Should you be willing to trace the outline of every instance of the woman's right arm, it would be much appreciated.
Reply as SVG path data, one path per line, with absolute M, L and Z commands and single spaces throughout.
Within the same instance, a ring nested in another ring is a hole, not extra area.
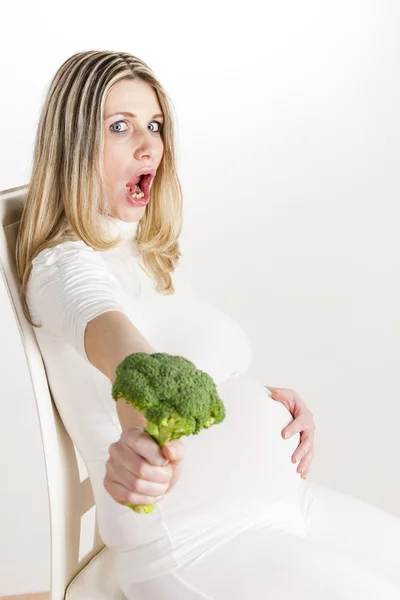
M 157 352 L 132 323 L 125 313 L 120 311 L 111 311 L 101 314 L 90 321 L 86 327 L 84 338 L 86 353 L 90 362 L 105 375 L 109 378 L 113 385 L 116 377 L 116 368 L 125 357 L 133 353 L 139 352 L 151 354 Z M 131 404 L 127 404 L 123 397 L 117 400 L 117 411 L 122 428 L 133 426 L 145 427 L 146 421 L 142 414 Z
M 124 398 L 118 398 L 117 403 L 117 412 L 123 431 L 120 439 L 110 446 L 110 455 L 106 465 L 105 488 L 116 501 L 122 504 L 154 504 L 162 496 L 172 489 L 179 478 L 183 459 L 183 446 L 179 440 L 174 440 L 161 449 L 155 441 L 142 430 L 146 424 L 146 418 L 132 405 L 127 403 Z M 96 317 L 87 324 L 84 336 L 85 349 L 89 361 L 114 383 L 116 376 L 116 368 L 125 357 L 138 351 L 151 354 L 156 352 L 126 315 L 120 311 L 109 311 Z

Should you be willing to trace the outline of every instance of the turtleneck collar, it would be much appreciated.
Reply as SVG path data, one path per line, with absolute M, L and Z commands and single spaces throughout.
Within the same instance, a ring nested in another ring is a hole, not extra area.
M 136 253 L 135 245 L 133 241 L 138 227 L 138 222 L 127 222 L 122 220 L 117 217 L 109 215 L 99 215 L 100 225 L 108 238 L 112 240 L 122 235 L 122 237 L 118 247 L 122 248 L 134 254 Z
M 120 219 L 111 215 L 101 216 L 105 226 L 110 233 L 112 237 L 119 235 L 123 235 L 124 239 L 128 238 L 131 239 L 135 236 L 138 225 L 138 221 L 136 222 L 127 222 Z
M 138 222 L 127 222 L 122 220 L 117 217 L 109 215 L 100 215 L 99 218 L 101 226 L 104 232 L 109 234 L 113 240 L 117 236 L 122 236 L 124 240 L 127 239 L 133 239 L 136 233 L 138 226 Z

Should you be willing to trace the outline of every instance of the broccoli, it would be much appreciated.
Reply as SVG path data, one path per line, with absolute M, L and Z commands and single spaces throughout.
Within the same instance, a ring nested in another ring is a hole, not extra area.
M 121 396 L 129 403 L 133 404 L 147 419 L 145 431 L 162 447 L 171 440 L 193 434 L 197 434 L 203 429 L 222 422 L 225 417 L 225 407 L 218 394 L 215 382 L 210 375 L 196 368 L 195 364 L 182 356 L 165 353 L 135 353 L 125 357 L 116 368 L 116 378 L 112 388 L 112 396 L 116 402 Z M 139 514 L 152 513 L 154 505 L 126 505 Z

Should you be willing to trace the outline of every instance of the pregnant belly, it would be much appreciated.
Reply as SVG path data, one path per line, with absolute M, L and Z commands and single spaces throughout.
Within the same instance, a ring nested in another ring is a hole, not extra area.
M 228 379 L 217 388 L 226 408 L 225 421 L 199 434 L 180 438 L 185 448 L 183 470 L 178 483 L 165 497 L 151 515 L 137 515 L 128 509 L 120 520 L 109 519 L 119 546 L 130 550 L 118 554 L 116 564 L 119 581 L 137 581 L 165 573 L 175 565 L 184 565 L 245 529 L 264 526 L 303 534 L 303 530 L 298 491 L 304 482 L 296 471 L 297 466 L 291 462 L 291 457 L 299 442 L 299 433 L 285 441 L 281 435 L 282 429 L 292 421 L 292 416 L 282 404 L 270 398 L 264 385 L 245 374 Z
M 183 470 L 180 479 L 173 490 L 158 504 L 172 534 L 185 535 L 188 529 L 202 531 L 208 527 L 212 529 L 239 523 L 248 524 L 250 520 L 262 519 L 274 505 L 283 506 L 287 500 L 291 503 L 303 481 L 297 471 L 297 465 L 291 462 L 291 457 L 299 443 L 300 434 L 296 434 L 287 440 L 282 438 L 281 430 L 292 421 L 293 417 L 283 404 L 270 398 L 263 384 L 246 374 L 230 378 L 217 388 L 226 408 L 226 417 L 224 422 L 200 433 L 181 439 L 185 449 Z

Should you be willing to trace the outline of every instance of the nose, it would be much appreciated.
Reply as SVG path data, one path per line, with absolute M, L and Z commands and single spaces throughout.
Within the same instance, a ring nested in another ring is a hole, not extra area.
M 154 133 L 147 129 L 143 130 L 135 136 L 134 145 L 134 156 L 137 158 L 144 156 L 150 157 L 154 155 L 160 143 L 160 138 L 156 138 Z

